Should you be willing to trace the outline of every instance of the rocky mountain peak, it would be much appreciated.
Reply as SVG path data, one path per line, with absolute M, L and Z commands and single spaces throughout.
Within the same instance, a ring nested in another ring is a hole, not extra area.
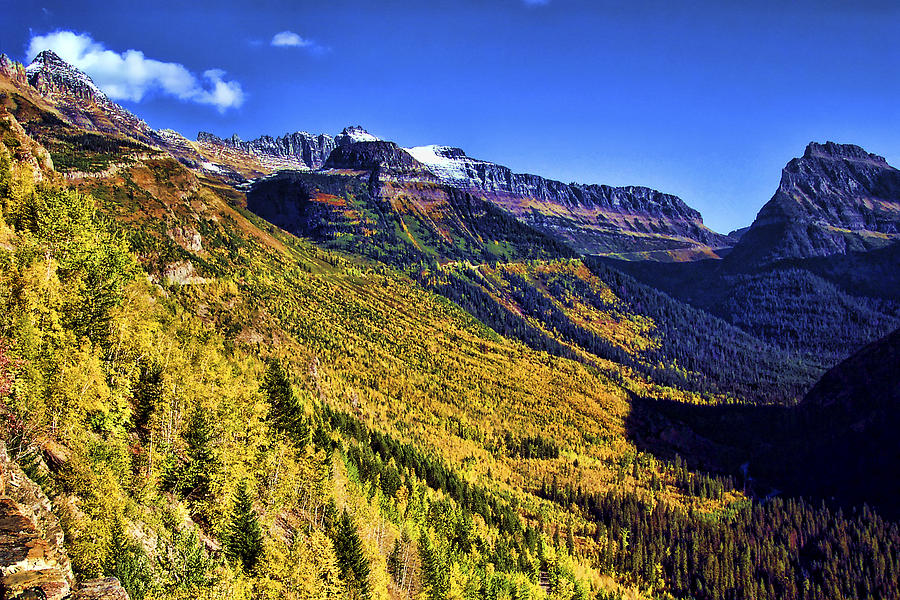
M 65 95 L 84 100 L 89 100 L 99 104 L 109 104 L 110 102 L 106 96 L 87 74 L 68 63 L 51 50 L 44 50 L 38 54 L 32 62 L 25 69 L 29 83 L 44 95 Z
M 885 158 L 874 154 L 869 153 L 859 146 L 851 144 L 840 144 L 829 141 L 823 144 L 816 142 L 809 143 L 805 150 L 803 157 L 805 159 L 832 159 L 866 161 L 871 161 L 887 165 Z
M 359 125 L 345 127 L 334 139 L 336 146 L 343 146 L 359 142 L 373 142 L 382 141 L 381 139 L 373 135 Z
M 44 67 L 49 68 L 64 69 L 71 68 L 71 66 L 53 51 L 48 49 L 40 52 L 33 60 L 27 69 L 31 70 Z
M 28 82 L 37 92 L 53 105 L 74 125 L 88 130 L 124 135 L 148 144 L 156 144 L 155 132 L 143 121 L 124 108 L 109 99 L 87 74 L 67 62 L 51 50 L 44 50 L 23 70 Z
M 900 238 L 900 172 L 888 164 L 883 157 L 870 153 L 857 145 L 813 142 L 807 146 L 802 157 L 791 160 L 783 170 L 780 184 L 771 200 L 763 206 L 752 226 L 742 238 L 729 259 L 750 264 L 762 264 L 788 258 L 804 258 L 864 251 L 885 246 Z

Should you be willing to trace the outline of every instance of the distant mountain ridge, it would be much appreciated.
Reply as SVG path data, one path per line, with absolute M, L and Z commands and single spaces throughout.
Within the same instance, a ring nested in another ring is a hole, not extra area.
M 519 174 L 504 166 L 468 157 L 462 149 L 443 146 L 424 146 L 405 149 L 444 182 L 450 185 L 483 193 L 487 199 L 502 207 L 530 225 L 564 240 L 577 251 L 586 254 L 621 253 L 660 251 L 705 246 L 713 249 L 731 246 L 728 238 L 704 227 L 701 214 L 676 196 L 641 186 L 614 187 L 606 185 L 565 183 L 530 174 Z
M 378 141 L 378 138 L 370 134 L 360 126 L 350 126 L 334 137 L 325 133 L 313 134 L 303 131 L 287 134 L 274 138 L 268 134 L 249 141 L 243 141 L 236 134 L 224 139 L 205 131 L 198 132 L 197 142 L 204 145 L 228 147 L 245 152 L 259 158 L 262 163 L 275 169 L 284 169 L 315 170 L 321 168 L 335 148 L 361 141 Z
M 536 175 L 515 173 L 508 167 L 468 157 L 462 149 L 445 146 L 427 146 L 403 148 L 392 142 L 383 141 L 358 126 L 346 129 L 332 140 L 327 134 L 314 135 L 302 132 L 275 138 L 266 135 L 246 143 L 235 136 L 224 139 L 205 132 L 199 133 L 198 142 L 205 146 L 240 150 L 276 168 L 293 168 L 301 170 L 340 169 L 367 172 L 378 167 L 384 175 L 386 170 L 404 170 L 407 177 L 415 171 L 424 183 L 438 183 L 472 194 L 505 210 L 523 222 L 565 243 L 577 252 L 587 254 L 617 253 L 631 257 L 669 260 L 680 257 L 716 257 L 715 250 L 732 247 L 732 239 L 706 228 L 699 212 L 689 207 L 679 197 L 640 186 L 615 187 L 603 185 L 568 184 Z
M 744 235 L 723 235 L 706 228 L 700 214 L 678 197 L 641 186 L 614 186 L 560 182 L 536 175 L 516 173 L 502 165 L 469 157 L 461 148 L 435 145 L 403 148 L 372 135 L 360 126 L 348 127 L 336 136 L 299 132 L 244 141 L 235 135 L 224 139 L 207 132 L 200 132 L 195 143 L 172 131 L 154 131 L 146 123 L 111 100 L 83 73 L 49 50 L 42 52 L 24 69 L 7 58 L 0 60 L 0 70 L 11 82 L 32 88 L 74 125 L 86 130 L 122 135 L 169 152 L 187 166 L 235 185 L 284 169 L 306 171 L 356 171 L 362 176 L 376 168 L 373 152 L 379 154 L 376 181 L 397 176 L 389 170 L 404 170 L 402 193 L 394 186 L 375 195 L 389 198 L 397 193 L 408 200 L 417 194 L 413 179 L 430 189 L 434 185 L 453 188 L 501 208 L 529 226 L 564 243 L 578 253 L 667 262 L 727 256 L 730 263 L 762 264 L 788 258 L 824 256 L 884 247 L 900 236 L 900 173 L 881 158 L 852 145 L 811 143 L 802 157 L 792 160 L 785 169 L 779 189 Z M 412 203 L 429 204 L 425 196 Z

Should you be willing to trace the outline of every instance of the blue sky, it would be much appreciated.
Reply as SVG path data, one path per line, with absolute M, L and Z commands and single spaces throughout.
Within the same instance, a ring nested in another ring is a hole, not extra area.
M 406 146 L 437 143 L 463 147 L 469 155 L 565 181 L 650 186 L 679 196 L 703 213 L 706 223 L 720 232 L 747 225 L 775 190 L 784 164 L 811 140 L 856 143 L 900 166 L 900 3 L 873 1 L 732 2 L 512 0 L 408 2 L 391 1 L 193 2 L 0 1 L 0 50 L 23 61 L 34 38 L 67 30 L 94 44 L 85 50 L 110 59 L 95 66 L 119 92 L 122 104 L 157 128 L 173 128 L 193 138 L 199 129 L 246 138 L 302 130 L 335 134 L 348 124 L 361 124 L 373 133 Z M 141 73 L 117 73 L 136 63 Z

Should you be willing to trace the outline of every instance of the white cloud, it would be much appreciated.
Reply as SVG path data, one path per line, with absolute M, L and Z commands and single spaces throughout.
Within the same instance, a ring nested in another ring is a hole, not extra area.
M 304 38 L 292 31 L 287 30 L 275 34 L 271 41 L 271 46 L 282 47 L 311 47 L 315 45 L 313 41 Z
M 270 41 L 270 46 L 285 48 L 303 48 L 314 55 L 322 55 L 330 52 L 330 48 L 319 44 L 315 41 L 301 36 L 293 31 L 286 30 L 275 34 Z
M 178 63 L 164 62 L 148 58 L 141 51 L 130 49 L 120 53 L 107 49 L 102 43 L 94 41 L 89 35 L 60 30 L 46 35 L 33 36 L 29 42 L 28 53 L 30 59 L 44 49 L 52 50 L 64 60 L 88 74 L 102 91 L 113 100 L 129 100 L 138 102 L 154 92 L 176 97 L 181 100 L 214 106 L 221 112 L 241 106 L 244 100 L 244 94 L 239 82 L 224 80 L 225 71 L 217 69 L 206 70 L 200 78 Z

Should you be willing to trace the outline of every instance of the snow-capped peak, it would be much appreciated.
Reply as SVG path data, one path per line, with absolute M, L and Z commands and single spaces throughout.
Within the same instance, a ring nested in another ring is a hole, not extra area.
M 98 100 L 108 101 L 107 97 L 88 75 L 65 61 L 51 50 L 44 50 L 38 54 L 25 70 L 30 80 L 41 72 L 56 80 L 57 85 L 63 83 L 74 92 L 79 93 L 88 92 Z
M 343 145 L 351 143 L 364 142 L 370 142 L 381 141 L 379 138 L 369 133 L 362 127 L 358 125 L 344 128 L 342 132 L 334 138 L 338 145 Z

